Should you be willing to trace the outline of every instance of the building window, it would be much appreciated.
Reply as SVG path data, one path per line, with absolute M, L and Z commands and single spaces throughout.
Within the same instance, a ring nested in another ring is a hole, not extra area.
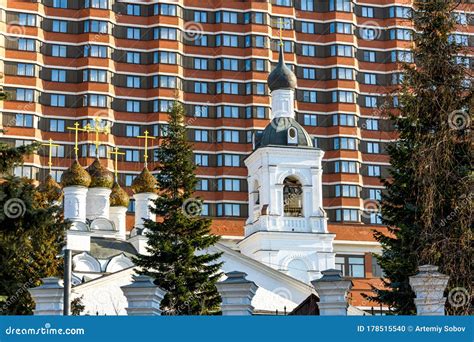
M 361 11 L 362 18 L 363 17 L 373 18 L 374 16 L 374 7 L 362 6 Z
M 51 55 L 54 57 L 66 57 L 67 55 L 67 46 L 62 45 L 58 45 L 54 44 L 51 48 Z
M 352 34 L 353 32 L 352 28 L 352 24 L 348 23 L 334 22 L 329 25 L 329 32 L 331 33 L 348 34 Z
M 55 32 L 62 33 L 66 33 L 67 31 L 67 26 L 68 22 L 67 21 L 59 20 L 53 20 L 52 25 L 52 31 Z
M 339 222 L 359 222 L 359 210 L 357 209 L 338 209 L 334 212 L 336 212 L 336 221 Z
M 217 207 L 217 216 L 221 217 L 222 216 L 236 217 L 240 216 L 240 206 L 239 204 L 225 203 L 224 204 L 220 203 L 221 204 L 217 204 L 216 209 Z
M 365 84 L 376 85 L 377 83 L 376 78 L 376 74 L 371 74 L 367 73 L 365 74 L 364 75 L 364 82 Z
M 17 66 L 17 76 L 34 76 L 34 74 L 35 66 L 32 64 L 19 63 Z
M 333 91 L 332 94 L 332 102 L 335 103 L 354 103 L 354 93 L 349 91 Z
M 33 39 L 19 38 L 18 41 L 18 50 L 25 51 L 35 51 L 35 40 Z
M 207 82 L 195 82 L 194 85 L 194 92 L 196 93 L 203 94 L 207 94 L 208 92 L 208 86 Z
M 310 22 L 301 22 L 301 32 L 304 33 L 314 34 L 315 32 L 315 27 L 314 23 Z
M 138 28 L 127 28 L 127 34 L 126 38 L 129 39 L 136 40 L 140 40 L 141 34 L 140 29 Z
M 351 0 L 329 0 L 329 10 L 332 11 L 337 11 L 350 12 L 352 11 Z
M 91 8 L 104 9 L 108 9 L 108 0 L 85 0 L 85 8 Z
M 130 162 L 139 162 L 139 151 L 137 150 L 125 150 L 125 161 Z
M 381 200 L 381 190 L 379 189 L 369 189 L 369 198 L 370 200 L 379 201 Z
M 368 176 L 375 177 L 379 177 L 381 174 L 381 170 L 380 166 L 376 165 L 368 165 Z
M 345 45 L 340 44 L 336 45 L 331 45 L 330 50 L 330 55 L 333 56 L 349 57 L 353 57 L 353 47 L 349 45 Z
M 209 191 L 209 180 L 207 179 L 198 179 L 195 188 L 195 190 L 200 191 Z
M 132 125 L 127 125 L 126 128 L 126 136 L 129 137 L 136 137 L 140 135 L 140 126 Z
M 377 97 L 375 96 L 366 96 L 365 99 L 365 107 L 372 108 L 377 108 Z
M 334 138 L 334 149 L 357 150 L 357 146 L 356 139 L 352 138 L 341 137 L 339 138 Z
M 194 116 L 197 117 L 208 117 L 208 106 L 202 105 L 197 105 L 195 106 L 194 107 Z
M 217 133 L 217 142 L 222 142 L 239 143 L 239 131 L 233 130 L 218 130 Z
M 83 77 L 83 81 L 86 82 L 92 82 L 103 83 L 107 82 L 107 71 L 105 70 L 90 69 L 88 70 L 84 70 Z
M 140 16 L 140 5 L 128 4 L 127 5 L 127 15 L 138 16 Z
M 334 114 L 333 117 L 333 126 L 339 126 L 337 125 L 344 126 L 355 126 L 356 124 L 356 122 L 355 115 L 349 114 Z
M 96 107 L 100 107 L 103 108 L 107 106 L 107 97 L 104 95 L 90 94 L 85 96 L 84 106 Z
M 50 122 L 49 129 L 50 131 L 55 132 L 64 132 L 65 130 L 65 121 L 63 120 L 54 119 L 50 119 L 49 124 Z
M 372 276 L 375 277 L 384 277 L 384 273 L 376 257 L 372 255 Z
M 15 115 L 15 126 L 20 127 L 33 127 L 33 116 L 28 114 L 20 114 L 20 113 Z
M 34 91 L 31 89 L 26 89 L 18 88 L 16 91 L 16 96 L 15 100 L 17 101 L 32 102 L 34 99 Z
M 353 185 L 336 185 L 335 188 L 335 197 L 358 197 L 358 195 L 357 186 Z
M 36 26 L 36 15 L 33 14 L 21 13 L 18 16 L 18 25 L 23 26 Z
M 53 69 L 51 72 L 51 81 L 54 82 L 66 82 L 66 71 L 64 70 Z
M 314 57 L 316 55 L 315 52 L 315 46 L 311 45 L 304 44 L 300 47 L 302 48 L 302 55 L 305 56 L 309 56 Z
M 364 256 L 348 255 L 336 255 L 336 268 L 341 270 L 344 277 L 365 278 L 365 260 Z
M 208 142 L 209 140 L 209 132 L 206 130 L 202 130 L 196 129 L 194 132 L 194 141 L 199 142 Z
M 67 2 L 69 1 L 65 0 L 53 0 L 53 7 L 56 8 L 68 8 L 67 6 Z
M 51 100 L 50 105 L 54 107 L 65 107 L 66 99 L 65 95 L 52 94 L 51 96 Z
M 136 113 L 140 112 L 140 101 L 127 100 L 126 103 L 126 111 L 128 112 L 132 112 Z
M 207 23 L 207 12 L 203 11 L 194 11 L 194 22 L 199 23 Z
M 366 119 L 366 122 L 365 129 L 370 130 L 375 130 L 375 131 L 379 129 L 379 124 L 378 119 Z
M 206 154 L 196 154 L 194 155 L 195 163 L 198 166 L 209 166 L 209 156 Z
M 220 154 L 218 155 L 217 156 L 217 166 L 222 167 L 220 166 L 233 167 L 240 167 L 240 159 L 241 159 L 240 155 L 230 154 Z
M 317 95 L 316 91 L 310 91 L 304 90 L 303 93 L 303 102 L 317 103 Z
M 304 11 L 314 11 L 314 0 L 301 0 L 301 10 Z
M 126 62 L 132 64 L 140 64 L 140 53 L 136 52 L 127 52 L 126 55 Z
M 236 192 L 240 191 L 240 180 L 238 179 L 218 179 L 217 184 L 217 190 L 220 191 L 232 191 Z
M 331 78 L 334 79 L 353 80 L 354 77 L 353 76 L 354 74 L 353 69 L 349 68 L 344 68 L 341 67 L 337 68 L 332 68 L 331 71 Z
M 376 60 L 376 53 L 373 51 L 363 51 L 363 60 L 366 62 L 375 62 Z
M 308 114 L 304 114 L 304 125 L 311 126 L 317 126 L 317 115 Z
M 379 143 L 375 142 L 368 142 L 367 145 L 367 153 L 372 154 L 376 154 L 380 153 L 380 147 Z
M 382 223 L 382 219 L 380 213 L 376 212 L 371 212 L 370 215 L 370 223 L 372 224 L 376 224 L 381 225 Z
M 335 173 L 357 173 L 357 162 L 349 161 L 337 161 L 339 162 L 335 162 Z

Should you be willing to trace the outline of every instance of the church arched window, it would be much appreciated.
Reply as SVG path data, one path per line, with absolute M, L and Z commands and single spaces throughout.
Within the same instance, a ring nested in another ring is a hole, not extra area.
M 283 185 L 284 215 L 286 216 L 299 217 L 303 215 L 302 208 L 303 208 L 302 197 L 302 185 L 296 177 L 292 176 L 285 178 Z

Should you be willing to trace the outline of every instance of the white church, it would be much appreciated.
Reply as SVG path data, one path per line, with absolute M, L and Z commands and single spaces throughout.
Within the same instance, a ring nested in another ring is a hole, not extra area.
M 324 152 L 314 146 L 308 133 L 295 119 L 294 104 L 296 77 L 286 65 L 280 52 L 279 63 L 267 79 L 271 92 L 272 120 L 255 143 L 255 150 L 245 161 L 248 172 L 249 196 L 249 216 L 246 222 L 244 238 L 239 242 L 222 239 L 209 252 L 221 252 L 223 280 L 235 281 L 239 277 L 255 284 L 255 290 L 249 300 L 254 314 L 273 314 L 277 312 L 291 312 L 311 297 L 317 298 L 318 294 L 311 282 L 321 278 L 323 271 L 335 268 L 334 235 L 328 232 L 326 214 L 322 207 L 322 159 Z M 157 197 L 154 178 L 146 167 L 133 183 L 135 206 L 135 223 L 130 235 L 126 231 L 126 213 L 129 200 L 127 193 L 115 182 L 113 174 L 97 160 L 85 170 L 77 161 L 63 174 L 62 183 L 64 198 L 64 217 L 74 222 L 67 234 L 67 248 L 73 250 L 73 260 L 72 299 L 80 297 L 85 308 L 83 314 L 96 315 L 126 315 L 128 302 L 122 287 L 132 284 L 136 273 L 132 258 L 139 253 L 147 253 L 147 238 L 143 228 L 144 219 L 156 219 L 148 208 Z M 362 310 L 349 306 L 348 314 L 365 314 Z M 334 271 L 327 273 L 329 278 L 335 276 Z M 55 284 L 43 284 L 47 287 Z M 351 283 L 341 278 L 344 283 Z

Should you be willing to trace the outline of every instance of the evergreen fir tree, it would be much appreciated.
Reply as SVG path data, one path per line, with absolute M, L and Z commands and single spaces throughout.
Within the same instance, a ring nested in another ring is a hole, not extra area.
M 472 86 L 466 87 L 466 81 L 469 77 L 468 69 L 455 57 L 463 53 L 462 48 L 450 37 L 455 27 L 453 12 L 459 2 L 452 0 L 419 0 L 414 3 L 415 9 L 413 17 L 414 27 L 417 32 L 414 36 L 414 66 L 405 65 L 404 81 L 399 93 L 400 113 L 391 112 L 400 138 L 388 147 L 391 163 L 391 179 L 384 181 L 388 191 L 382 196 L 382 213 L 384 223 L 388 225 L 390 234 L 375 233 L 375 237 L 382 244 L 383 252 L 378 260 L 386 276 L 386 289 L 377 289 L 374 299 L 389 306 L 398 314 L 415 314 L 415 307 L 413 302 L 414 294 L 409 285 L 409 277 L 417 272 L 418 265 L 430 264 L 439 266 L 439 271 L 450 276 L 447 292 L 448 298 L 446 309 L 449 314 L 469 314 L 472 303 L 469 297 L 472 292 L 472 267 L 473 253 L 471 245 L 473 237 L 471 228 L 472 220 L 472 166 L 470 156 L 471 133 L 470 128 L 472 101 Z
M 145 221 L 145 227 L 149 230 L 147 234 L 150 255 L 140 255 L 135 260 L 136 265 L 142 268 L 141 274 L 145 274 L 154 278 L 156 284 L 168 292 L 160 305 L 165 313 L 175 315 L 199 315 L 212 314 L 218 311 L 220 301 L 220 297 L 215 285 L 220 276 L 219 270 L 221 266 L 217 261 L 219 253 L 210 254 L 206 253 L 206 249 L 218 241 L 218 237 L 212 234 L 210 230 L 211 220 L 201 217 L 200 212 L 201 201 L 192 197 L 197 181 L 195 174 L 192 149 L 186 138 L 186 128 L 184 124 L 184 109 L 178 102 L 174 102 L 169 114 L 169 123 L 166 137 L 162 140 L 158 153 L 158 159 L 160 163 L 157 181 L 160 195 L 154 203 L 155 207 L 154 212 L 161 218 L 160 222 Z

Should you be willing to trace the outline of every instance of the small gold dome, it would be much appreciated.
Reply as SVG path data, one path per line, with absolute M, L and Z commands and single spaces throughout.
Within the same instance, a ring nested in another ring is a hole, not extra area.
M 91 183 L 89 187 L 94 188 L 99 187 L 108 188 L 112 188 L 114 181 L 114 177 L 112 173 L 99 163 L 101 162 L 97 159 L 86 169 L 91 178 Z
M 115 207 L 128 207 L 130 199 L 128 195 L 120 186 L 117 182 L 114 182 L 112 189 L 112 191 L 110 197 L 110 206 Z
M 132 183 L 132 188 L 135 193 L 139 193 L 156 192 L 156 186 L 157 182 L 155 178 L 146 167 L 142 170 L 142 171 L 139 176 L 136 177 Z
M 45 181 L 40 184 L 38 188 L 38 191 L 45 196 L 50 201 L 58 201 L 61 199 L 62 195 L 62 190 L 59 184 L 55 181 L 51 175 L 48 175 L 45 180 Z
M 62 175 L 61 180 L 61 187 L 76 186 L 81 186 L 88 187 L 91 182 L 91 178 L 88 172 L 84 170 L 78 162 L 79 161 L 75 160 L 69 169 L 65 171 Z

